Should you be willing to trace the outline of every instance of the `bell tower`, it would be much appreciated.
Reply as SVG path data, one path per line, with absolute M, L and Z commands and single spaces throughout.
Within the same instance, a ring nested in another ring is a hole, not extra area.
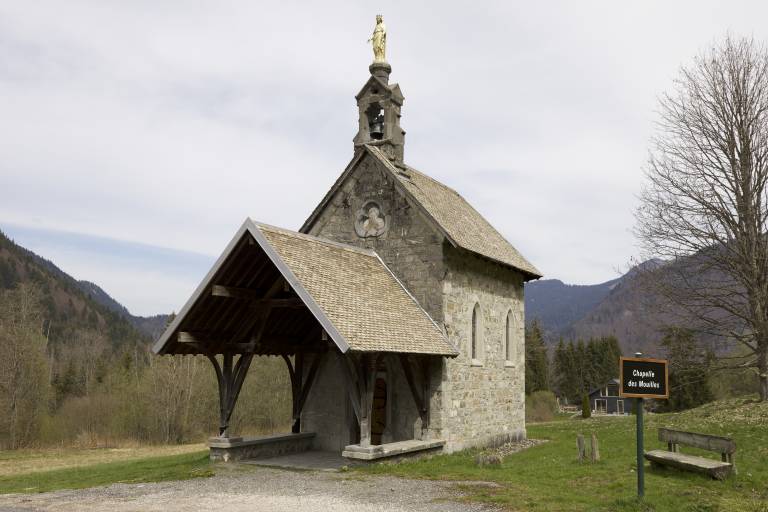
M 389 76 L 391 72 L 391 67 L 384 58 L 385 32 L 380 17 L 377 17 L 377 27 L 373 36 L 375 58 L 369 69 L 371 76 L 356 97 L 358 107 L 359 119 L 358 133 L 353 140 L 356 152 L 365 144 L 378 146 L 391 161 L 399 164 L 403 163 L 404 130 L 400 126 L 401 109 L 404 99 L 398 84 L 389 84 Z

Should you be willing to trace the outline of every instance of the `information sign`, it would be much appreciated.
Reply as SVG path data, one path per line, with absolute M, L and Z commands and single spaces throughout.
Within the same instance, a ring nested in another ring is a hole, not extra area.
M 620 379 L 621 385 L 620 396 L 624 397 L 669 399 L 668 373 L 668 366 L 666 360 L 644 358 L 622 357 L 620 361 Z

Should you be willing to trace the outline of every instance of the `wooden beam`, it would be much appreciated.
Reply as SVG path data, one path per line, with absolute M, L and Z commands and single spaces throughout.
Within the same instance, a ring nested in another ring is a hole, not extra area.
M 262 336 L 266 329 L 271 308 L 266 308 L 261 314 L 253 315 L 251 319 L 245 321 L 235 335 L 234 339 L 241 339 L 252 333 L 251 340 L 251 345 L 255 347 L 259 343 Z M 278 275 L 264 295 L 264 298 L 271 298 L 278 294 L 282 287 L 283 278 L 282 275 Z
M 211 335 L 207 333 L 198 332 L 180 331 L 177 335 L 177 343 L 210 343 L 213 339 Z M 220 340 L 222 335 L 219 335 Z
M 233 367 L 234 354 L 229 352 L 222 355 L 222 364 L 220 364 L 214 355 L 208 354 L 207 356 L 214 367 L 218 383 L 220 412 L 219 437 L 229 437 L 229 422 L 245 378 L 252 360 L 254 354 L 245 354 L 241 355 Z
M 257 300 L 264 297 L 266 290 L 253 289 L 220 285 L 212 285 L 211 292 L 212 296 L 251 300 Z
M 417 407 L 422 423 L 422 438 L 429 426 L 430 417 L 429 404 L 430 399 L 429 394 L 429 360 L 424 358 L 413 360 L 406 354 L 400 353 L 398 356 L 410 390 L 413 399 Z
M 234 337 L 228 333 L 211 333 L 199 331 L 195 332 L 182 331 L 178 333 L 177 342 L 187 344 L 197 344 L 204 345 L 218 343 L 224 340 L 221 346 L 231 347 L 240 345 L 245 346 L 253 346 L 253 343 L 243 342 L 226 342 Z M 283 346 L 298 346 L 304 344 L 304 339 L 295 337 L 269 336 L 271 337 L 262 337 L 260 341 L 262 346 L 268 344 L 273 344 Z
M 260 299 L 252 301 L 250 305 L 252 307 L 261 308 L 265 307 L 274 308 L 303 308 L 307 306 L 297 297 L 293 297 L 291 298 L 269 299 Z
M 250 301 L 253 307 L 292 308 L 304 307 L 303 303 L 298 297 L 282 298 L 272 298 L 266 297 L 268 290 L 260 289 L 254 289 L 217 285 L 213 285 L 211 289 L 212 296 L 219 297 L 232 298 Z

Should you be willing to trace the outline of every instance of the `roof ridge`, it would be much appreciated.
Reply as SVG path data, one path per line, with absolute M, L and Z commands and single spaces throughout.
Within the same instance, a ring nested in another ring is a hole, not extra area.
M 466 202 L 466 200 L 458 191 L 442 182 L 425 173 L 406 164 L 405 166 L 408 171 L 414 172 L 439 185 L 449 190 L 455 194 L 455 195 L 460 197 Z
M 377 253 L 373 250 L 347 244 L 335 241 L 325 238 L 307 234 L 268 224 L 250 219 L 259 229 L 265 228 L 266 230 L 290 235 L 297 238 L 320 243 L 341 249 L 359 253 L 372 257 L 377 257 Z

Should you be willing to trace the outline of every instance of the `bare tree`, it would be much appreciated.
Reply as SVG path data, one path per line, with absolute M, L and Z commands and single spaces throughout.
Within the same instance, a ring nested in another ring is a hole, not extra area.
M 44 413 L 48 395 L 48 374 L 46 350 L 46 341 L 42 331 L 42 318 L 40 304 L 40 290 L 31 284 L 20 284 L 15 290 L 0 291 L 0 445 L 12 449 L 26 445 L 36 440 L 41 418 Z
M 650 183 L 643 192 L 635 230 L 646 258 L 661 258 L 668 263 L 653 272 L 655 291 L 676 311 L 682 312 L 690 321 L 685 325 L 717 336 L 729 343 L 741 344 L 749 355 L 737 362 L 742 366 L 754 368 L 759 376 L 761 401 L 768 401 L 768 242 L 766 238 L 768 163 L 768 51 L 753 40 L 728 37 L 693 60 L 692 65 L 682 68 L 674 91 L 661 97 L 658 135 L 654 139 L 646 174 Z

